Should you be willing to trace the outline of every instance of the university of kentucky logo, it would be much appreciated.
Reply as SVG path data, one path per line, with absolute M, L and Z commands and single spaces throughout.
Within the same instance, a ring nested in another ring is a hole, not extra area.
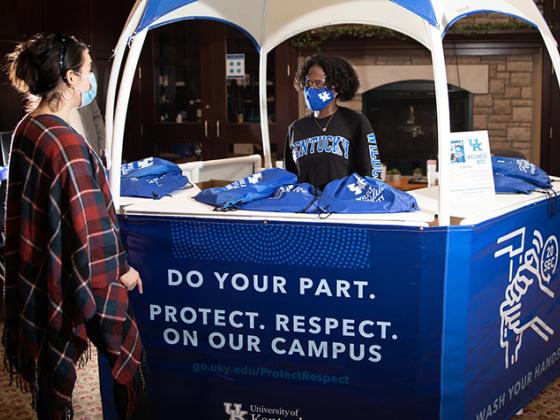
M 224 405 L 225 413 L 229 415 L 229 420 L 246 420 L 245 416 L 249 413 L 246 411 L 242 410 L 242 404 L 226 402 L 224 402 Z

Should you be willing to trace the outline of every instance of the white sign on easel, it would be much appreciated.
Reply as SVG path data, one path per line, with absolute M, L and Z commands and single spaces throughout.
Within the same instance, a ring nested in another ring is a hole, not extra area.
M 475 198 L 495 198 L 495 193 L 492 166 L 491 155 L 487 131 L 473 131 L 469 132 L 461 132 L 451 133 L 450 144 L 451 144 L 450 163 L 450 197 L 453 203 Z

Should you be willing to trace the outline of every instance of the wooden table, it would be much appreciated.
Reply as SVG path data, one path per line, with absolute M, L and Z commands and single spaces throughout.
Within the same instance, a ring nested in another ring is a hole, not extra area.
M 388 182 L 388 184 L 396 188 L 404 191 L 408 191 L 422 188 L 427 187 L 427 183 L 409 183 L 409 180 L 413 178 L 412 176 L 401 176 L 399 180 L 398 181 L 394 181 Z

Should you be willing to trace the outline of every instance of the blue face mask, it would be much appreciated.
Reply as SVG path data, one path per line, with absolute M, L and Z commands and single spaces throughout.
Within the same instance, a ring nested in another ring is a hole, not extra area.
M 94 73 L 89 73 L 88 78 L 88 80 L 90 84 L 90 89 L 86 91 L 81 92 L 81 103 L 80 108 L 88 105 L 92 103 L 96 96 L 97 90 L 97 84 L 96 80 L 95 75 Z
M 335 96 L 334 92 L 330 89 L 326 87 L 321 88 L 305 87 L 304 90 L 304 96 L 306 105 L 310 110 L 315 111 L 319 111 L 326 107 L 334 98 Z

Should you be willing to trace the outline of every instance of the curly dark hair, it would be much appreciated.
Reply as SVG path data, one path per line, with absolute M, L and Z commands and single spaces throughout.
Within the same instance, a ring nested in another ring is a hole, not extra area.
M 335 89 L 337 94 L 337 98 L 343 101 L 347 101 L 353 99 L 360 85 L 359 79 L 355 70 L 349 62 L 339 57 L 331 56 L 327 56 L 320 54 L 316 54 L 307 58 L 301 66 L 297 70 L 294 81 L 294 86 L 298 91 L 304 89 L 305 80 L 310 68 L 314 66 L 320 66 L 326 75 L 326 85 Z

